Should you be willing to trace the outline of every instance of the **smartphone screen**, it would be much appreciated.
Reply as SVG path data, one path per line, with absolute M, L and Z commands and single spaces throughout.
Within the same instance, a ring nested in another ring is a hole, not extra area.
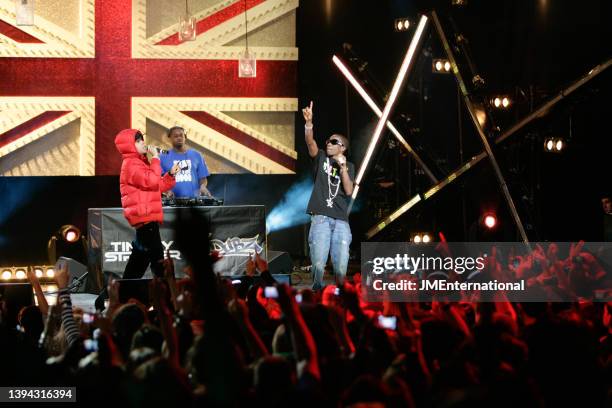
M 90 314 L 88 313 L 84 313 L 83 316 L 83 323 L 88 324 L 89 324 L 93 323 L 95 319 L 95 315 Z
M 267 298 L 278 298 L 278 291 L 276 287 L 272 286 L 267 286 L 269 287 L 265 287 L 264 292 L 264 296 Z
M 380 327 L 391 330 L 396 330 L 397 324 L 397 317 L 395 316 L 387 316 L 379 315 L 378 320 Z
M 84 347 L 87 352 L 94 352 L 98 351 L 98 340 L 91 339 L 88 339 L 84 340 Z
M 295 298 L 297 303 L 301 303 L 302 301 L 302 294 L 299 294 L 299 293 L 295 295 Z

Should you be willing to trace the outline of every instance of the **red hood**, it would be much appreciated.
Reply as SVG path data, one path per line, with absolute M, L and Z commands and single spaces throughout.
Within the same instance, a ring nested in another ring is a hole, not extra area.
M 138 157 L 142 156 L 137 152 L 135 145 L 135 134 L 140 131 L 136 129 L 124 129 L 117 134 L 115 138 L 115 144 L 118 151 L 122 154 L 123 158 L 132 157 Z

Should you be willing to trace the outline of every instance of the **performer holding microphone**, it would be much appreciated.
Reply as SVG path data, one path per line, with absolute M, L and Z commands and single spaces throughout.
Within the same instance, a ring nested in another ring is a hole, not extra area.
M 349 248 L 352 238 L 350 227 L 348 221 L 348 207 L 353 190 L 354 170 L 354 165 L 346 160 L 344 153 L 348 150 L 348 139 L 342 135 L 333 134 L 325 141 L 325 150 L 320 150 L 314 138 L 313 127 L 313 102 L 302 111 L 305 121 L 305 139 L 309 154 L 314 160 L 314 186 L 306 211 L 311 214 L 311 223 L 309 235 L 310 258 L 312 263 L 313 281 L 313 290 L 322 290 L 324 269 L 330 252 L 337 283 L 342 283 L 346 274 L 349 256 Z
M 173 147 L 168 154 L 161 155 L 161 166 L 165 173 L 178 163 L 180 170 L 176 177 L 176 186 L 166 195 L 170 196 L 194 198 L 201 196 L 212 196 L 207 187 L 207 179 L 209 171 L 203 158 L 197 151 L 188 148 L 186 144 L 187 137 L 183 128 L 176 126 L 169 129 L 167 136 L 171 141 Z
M 150 264 L 153 275 L 163 277 L 163 248 L 159 231 L 159 226 L 163 219 L 161 193 L 168 190 L 174 186 L 175 182 L 174 178 L 180 168 L 176 163 L 162 178 L 158 148 L 145 145 L 143 134 L 135 129 L 125 129 L 118 133 L 115 139 L 115 144 L 123 159 L 120 174 L 120 185 L 121 201 L 125 217 L 131 226 L 136 229 L 136 238 L 132 243 L 132 250 L 123 274 L 123 279 L 132 279 L 141 278 Z M 109 296 L 105 287 L 95 302 L 96 309 L 103 310 L 104 300 Z M 147 152 L 151 154 L 151 162 L 147 158 Z

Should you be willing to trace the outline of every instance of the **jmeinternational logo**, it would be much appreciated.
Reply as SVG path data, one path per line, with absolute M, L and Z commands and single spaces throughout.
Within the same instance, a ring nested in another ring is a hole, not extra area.
M 566 242 L 448 242 L 434 243 L 384 242 L 363 242 L 361 246 L 361 267 L 362 288 L 366 300 L 370 302 L 391 301 L 398 302 L 463 301 L 504 302 L 508 301 L 525 302 L 573 302 L 583 300 L 612 301 L 612 242 L 580 242 L 576 243 Z

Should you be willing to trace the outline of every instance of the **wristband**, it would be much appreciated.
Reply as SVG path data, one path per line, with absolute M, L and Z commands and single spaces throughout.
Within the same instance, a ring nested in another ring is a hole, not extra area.
M 314 126 L 311 124 L 310 126 L 306 125 L 305 124 L 305 129 L 308 130 L 312 130 Z

